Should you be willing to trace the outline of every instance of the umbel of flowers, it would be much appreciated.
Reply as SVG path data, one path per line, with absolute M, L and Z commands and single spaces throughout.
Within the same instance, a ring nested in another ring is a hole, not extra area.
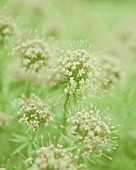
M 15 55 L 21 58 L 22 60 L 22 62 L 23 66 L 27 69 L 25 70 L 31 69 L 35 71 L 37 71 L 42 67 L 46 65 L 47 65 L 47 61 L 49 57 L 49 55 L 48 48 L 42 40 L 38 39 L 27 39 L 27 40 L 20 42 L 14 50 L 15 51 Z
M 77 50 L 70 51 L 72 50 L 67 50 L 64 52 L 62 52 L 60 59 L 57 60 L 56 67 L 54 68 L 54 72 L 56 80 L 56 85 L 58 85 L 64 88 L 65 93 L 72 94 L 81 94 L 86 91 L 91 94 L 96 92 L 98 84 L 97 80 L 99 76 L 99 68 L 97 67 L 93 56 L 85 51 L 86 50 L 77 49 Z
M 25 95 L 22 95 L 20 99 L 18 99 L 18 105 L 20 108 L 19 112 L 18 113 L 20 117 L 20 118 L 19 122 L 23 123 L 29 126 L 29 128 L 33 131 L 35 131 L 40 125 L 44 125 L 46 126 L 50 125 L 53 121 L 54 120 L 54 116 L 49 107 L 44 103 L 42 101 L 39 97 L 32 93 L 28 99 Z
M 58 145 L 58 147 L 55 147 L 55 146 L 51 144 L 49 147 L 42 147 L 36 151 L 36 158 L 33 160 L 31 162 L 32 165 L 31 166 L 28 170 L 83 170 L 83 166 L 82 165 L 78 165 L 74 162 L 76 161 L 75 158 L 72 153 L 68 152 L 64 149 L 63 149 L 61 145 Z
M 61 95 L 65 92 L 66 94 L 63 99 L 63 106 L 59 108 L 59 112 L 62 112 L 62 123 L 58 128 L 63 127 L 63 132 L 58 133 L 62 136 L 58 140 L 62 137 L 68 137 L 67 139 L 71 137 L 72 145 L 68 146 L 69 142 L 66 141 L 65 146 L 72 151 L 67 153 L 66 149 L 60 147 L 58 148 L 51 144 L 49 147 L 43 147 L 37 150 L 35 158 L 31 160 L 30 168 L 27 170 L 84 170 L 83 166 L 75 163 L 75 162 L 84 163 L 84 158 L 88 158 L 95 154 L 95 155 L 99 156 L 105 155 L 108 157 L 104 152 L 104 150 L 109 149 L 117 145 L 110 144 L 111 139 L 111 135 L 114 130 L 110 124 L 110 116 L 102 117 L 99 111 L 94 107 L 86 108 L 82 106 L 82 110 L 80 112 L 75 103 L 74 107 L 79 111 L 73 113 L 72 112 L 70 105 L 77 95 L 84 95 L 86 100 L 86 96 L 90 95 L 94 95 L 99 89 L 101 82 L 102 78 L 100 74 L 100 68 L 97 63 L 93 55 L 84 50 L 80 49 L 70 50 L 62 51 L 59 58 L 53 67 L 53 73 L 51 77 L 55 83 L 54 86 L 56 91 L 58 87 L 64 90 L 60 90 Z M 20 109 L 18 113 L 20 117 L 20 122 L 28 125 L 31 130 L 34 131 L 40 126 L 43 125 L 47 126 L 51 124 L 54 120 L 54 116 L 50 108 L 46 104 L 42 102 L 40 98 L 34 94 L 31 94 L 29 98 L 24 95 L 22 95 L 18 102 Z M 17 46 L 15 50 L 17 55 L 22 58 L 23 64 L 28 70 L 32 68 L 37 71 L 43 66 L 47 64 L 48 55 L 47 48 L 37 40 L 30 40 Z M 65 116 L 69 114 L 67 113 L 72 113 L 72 117 Z M 69 133 L 67 133 L 68 128 L 67 125 L 69 124 Z M 74 155 L 78 156 L 76 161 Z M 74 94 L 72 99 L 70 95 Z M 82 103 L 81 99 L 78 104 Z M 86 107 L 85 100 L 84 99 L 84 104 Z M 54 127 L 56 130 L 56 126 L 51 126 Z M 74 153 L 71 152 L 74 150 Z
M 14 33 L 14 29 L 12 24 L 11 23 L 8 18 L 4 17 L 0 17 L 0 43 L 3 42 L 7 41 L 13 34 Z
M 112 119 L 108 116 L 102 118 L 99 111 L 93 106 L 89 109 L 84 109 L 78 112 L 73 116 L 68 119 L 68 122 L 70 122 L 72 126 L 71 127 L 70 132 L 73 136 L 76 142 L 81 143 L 82 143 L 82 156 L 89 157 L 94 152 L 98 153 L 100 157 L 102 154 L 102 150 L 107 147 L 108 149 L 108 147 L 110 136 L 113 130 L 110 125 L 110 120 Z

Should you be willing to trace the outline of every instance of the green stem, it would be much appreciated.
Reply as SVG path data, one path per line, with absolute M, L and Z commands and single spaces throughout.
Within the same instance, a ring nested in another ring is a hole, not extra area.
M 29 88 L 30 84 L 30 76 L 31 72 L 30 69 L 27 73 L 25 82 L 24 91 L 27 95 L 29 92 L 30 86 Z
M 33 132 L 34 131 L 30 130 L 30 137 L 29 135 L 30 139 L 28 145 L 28 151 L 27 151 L 29 155 L 32 153 L 33 140 Z
M 67 119 L 66 115 L 67 113 L 67 108 L 69 100 L 69 94 L 67 94 L 66 97 L 66 99 L 64 103 L 64 108 L 63 121 L 63 134 L 65 137 L 66 133 Z

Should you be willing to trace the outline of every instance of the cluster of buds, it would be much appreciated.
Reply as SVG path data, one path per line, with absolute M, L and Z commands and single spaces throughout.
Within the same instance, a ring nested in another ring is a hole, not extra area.
M 32 70 L 37 71 L 42 67 L 46 65 L 47 65 L 47 61 L 49 57 L 48 47 L 46 46 L 42 40 L 38 39 L 27 39 L 27 40 L 20 42 L 14 50 L 15 51 L 15 55 L 21 58 L 22 59 L 22 63 L 23 65 L 26 69 L 26 70 L 30 69 L 34 69 Z
M 72 51 L 68 50 L 62 54 L 62 58 L 57 61 L 56 68 L 54 69 L 56 80 L 56 86 L 58 82 L 60 84 L 64 87 L 64 89 L 65 93 L 72 94 L 81 94 L 86 91 L 88 91 L 91 93 L 95 93 L 97 89 L 98 84 L 97 79 L 99 75 L 99 70 L 95 62 L 94 57 L 85 51 L 78 49 L 80 50 L 76 50 Z
M 13 25 L 11 23 L 8 18 L 4 17 L 0 17 L 0 42 L 5 42 L 6 41 L 13 35 L 14 31 Z
M 75 140 L 75 141 L 80 142 L 84 145 L 81 146 L 84 146 L 82 154 L 82 156 L 89 157 L 93 151 L 96 151 L 100 156 L 102 155 L 102 151 L 108 144 L 108 139 L 111 133 L 110 121 L 110 117 L 109 116 L 102 118 L 100 115 L 99 110 L 98 110 L 94 107 L 93 107 L 88 111 L 87 109 L 83 109 L 82 111 L 75 113 L 77 114 L 73 116 L 68 119 L 68 123 L 69 121 L 72 125 L 70 132 L 73 136 Z
M 62 145 L 58 145 L 58 147 L 53 146 L 55 145 L 51 145 L 48 147 L 43 147 L 37 150 L 36 153 L 37 154 L 35 160 L 28 161 L 26 162 L 30 162 L 32 164 L 30 168 L 27 170 L 50 170 L 48 169 L 55 170 L 83 170 L 83 165 L 77 165 L 75 162 L 75 158 L 72 153 L 68 152 L 62 148 Z
M 5 114 L 0 112 L 0 129 L 6 127 L 8 123 L 8 119 L 6 115 Z
M 20 117 L 20 118 L 19 122 L 23 123 L 29 126 L 29 128 L 33 131 L 35 131 L 40 125 L 44 125 L 46 126 L 50 125 L 53 121 L 54 120 L 54 116 L 49 107 L 45 104 L 42 101 L 39 97 L 32 93 L 28 99 L 25 95 L 22 95 L 18 102 L 17 102 L 20 108 L 20 111 L 18 113 Z

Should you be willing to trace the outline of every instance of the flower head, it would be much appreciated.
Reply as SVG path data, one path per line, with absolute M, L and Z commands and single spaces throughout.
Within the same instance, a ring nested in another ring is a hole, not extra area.
M 34 131 L 36 130 L 38 126 L 43 125 L 47 126 L 50 125 L 54 118 L 54 117 L 53 113 L 52 113 L 50 108 L 45 104 L 42 101 L 39 97 L 32 93 L 28 99 L 25 95 L 22 95 L 20 99 L 18 100 L 18 104 L 20 107 L 20 111 L 18 113 L 20 117 L 20 122 L 25 124 L 29 126 L 30 129 Z
M 83 155 L 84 156 L 89 156 L 93 151 L 97 151 L 100 156 L 102 155 L 102 151 L 106 146 L 108 142 L 108 139 L 111 133 L 110 121 L 110 117 L 108 116 L 103 118 L 101 117 L 99 111 L 95 108 L 94 110 L 92 107 L 92 109 L 88 111 L 89 110 L 83 109 L 82 111 L 75 113 L 77 114 L 73 116 L 68 119 L 68 123 L 69 121 L 72 125 L 70 132 L 73 136 L 76 141 L 84 144 Z
M 14 31 L 13 25 L 11 23 L 8 18 L 4 17 L 1 17 L 0 20 L 0 42 L 2 42 L 6 41 L 13 35 Z
M 32 165 L 28 170 L 46 170 L 50 169 L 53 170 L 79 170 L 83 169 L 82 166 L 83 165 L 78 165 L 75 163 L 75 159 L 72 153 L 68 152 L 67 152 L 63 149 L 61 145 L 60 144 L 58 148 L 53 145 L 48 146 L 50 147 L 43 147 L 37 150 L 36 153 L 37 155 Z
M 29 39 L 27 40 L 22 42 L 18 45 L 17 46 L 15 49 L 15 55 L 20 57 L 22 60 L 23 65 L 27 70 L 31 68 L 35 71 L 37 71 L 42 67 L 45 65 L 47 65 L 47 61 L 49 57 L 49 54 L 47 46 L 44 43 L 44 42 L 38 39 Z
M 72 94 L 76 93 L 77 94 L 81 94 L 86 91 L 88 90 L 92 93 L 94 93 L 97 89 L 97 84 L 98 86 L 97 79 L 99 71 L 98 67 L 96 67 L 96 64 L 92 55 L 83 50 L 78 49 L 78 50 L 69 51 L 69 50 L 63 53 L 62 58 L 57 61 L 56 68 L 54 69 L 56 80 L 56 86 L 57 84 L 57 83 L 63 87 L 64 87 L 64 91 L 67 93 Z

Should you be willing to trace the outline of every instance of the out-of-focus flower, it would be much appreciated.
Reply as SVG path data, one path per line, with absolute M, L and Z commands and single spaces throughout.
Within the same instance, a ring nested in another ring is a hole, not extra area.
M 129 43 L 129 48 L 136 57 L 136 33 L 133 37 L 132 39 L 131 37 L 131 41 Z
M 7 126 L 8 124 L 8 118 L 5 114 L 0 112 L 0 128 L 3 128 Z
M 102 150 L 108 146 L 108 140 L 112 131 L 112 127 L 111 129 L 110 122 L 111 118 L 109 116 L 102 118 L 98 110 L 94 107 L 93 109 L 93 106 L 90 110 L 84 109 L 83 110 L 78 112 L 73 116 L 68 119 L 68 123 L 69 121 L 72 125 L 71 129 L 70 130 L 70 134 L 72 134 L 75 140 L 75 141 L 83 143 L 82 144 L 82 156 L 89 157 L 95 150 L 101 157 L 102 153 Z
M 100 82 L 102 83 L 102 88 L 108 88 L 116 86 L 118 83 L 119 85 L 119 83 L 123 77 L 123 71 L 121 69 L 121 64 L 120 64 L 118 59 L 112 56 L 106 56 L 106 55 L 100 59 L 100 63 L 102 68 L 102 76 L 107 80 L 105 81 Z
M 87 91 L 89 94 L 89 92 L 93 94 L 97 91 L 98 83 L 99 72 L 99 68 L 97 67 L 93 56 L 85 51 L 86 50 L 82 50 L 78 49 L 79 50 L 73 50 L 75 51 L 68 50 L 62 54 L 61 58 L 57 61 L 56 66 L 54 69 L 54 77 L 56 80 L 56 85 L 64 88 L 65 93 L 72 94 L 76 93 L 77 94 L 82 94 L 82 93 Z
M 135 26 L 136 28 L 135 20 L 132 19 L 132 18 L 128 18 L 124 20 L 122 20 L 122 21 L 118 23 L 117 28 L 117 36 L 115 37 L 119 37 L 120 40 L 125 43 L 129 42 L 131 39 L 136 33 Z
M 44 43 L 42 40 L 38 39 L 30 39 L 20 42 L 14 50 L 16 56 L 20 57 L 22 59 L 22 63 L 23 65 L 26 69 L 27 70 L 32 68 L 35 71 L 37 71 L 42 67 L 46 65 L 47 65 L 47 61 L 49 58 L 49 53 L 48 48 Z
M 47 22 L 44 28 L 45 33 L 49 36 L 57 37 L 61 35 L 63 32 L 63 25 L 61 23 L 57 22 L 52 22 L 54 23 L 50 22 L 48 24 Z
M 34 160 L 32 166 L 27 170 L 50 170 L 48 169 L 55 170 L 83 170 L 83 166 L 81 165 L 77 165 L 75 162 L 75 158 L 72 153 L 68 152 L 63 149 L 61 145 L 58 145 L 58 147 L 53 146 L 55 145 L 51 145 L 48 147 L 43 147 L 37 150 L 36 153 L 36 158 Z
M 8 41 L 6 40 L 10 40 L 8 39 L 13 35 L 14 31 L 14 28 L 12 24 L 8 18 L 4 17 L 0 17 L 0 43 L 3 42 Z
M 42 101 L 39 97 L 32 93 L 28 99 L 25 95 L 22 95 L 18 102 L 17 102 L 20 108 L 20 111 L 18 113 L 20 117 L 20 118 L 19 122 L 23 123 L 29 126 L 29 128 L 33 131 L 35 131 L 40 125 L 44 125 L 46 126 L 50 125 L 53 121 L 54 120 L 54 116 L 49 107 L 45 104 Z

